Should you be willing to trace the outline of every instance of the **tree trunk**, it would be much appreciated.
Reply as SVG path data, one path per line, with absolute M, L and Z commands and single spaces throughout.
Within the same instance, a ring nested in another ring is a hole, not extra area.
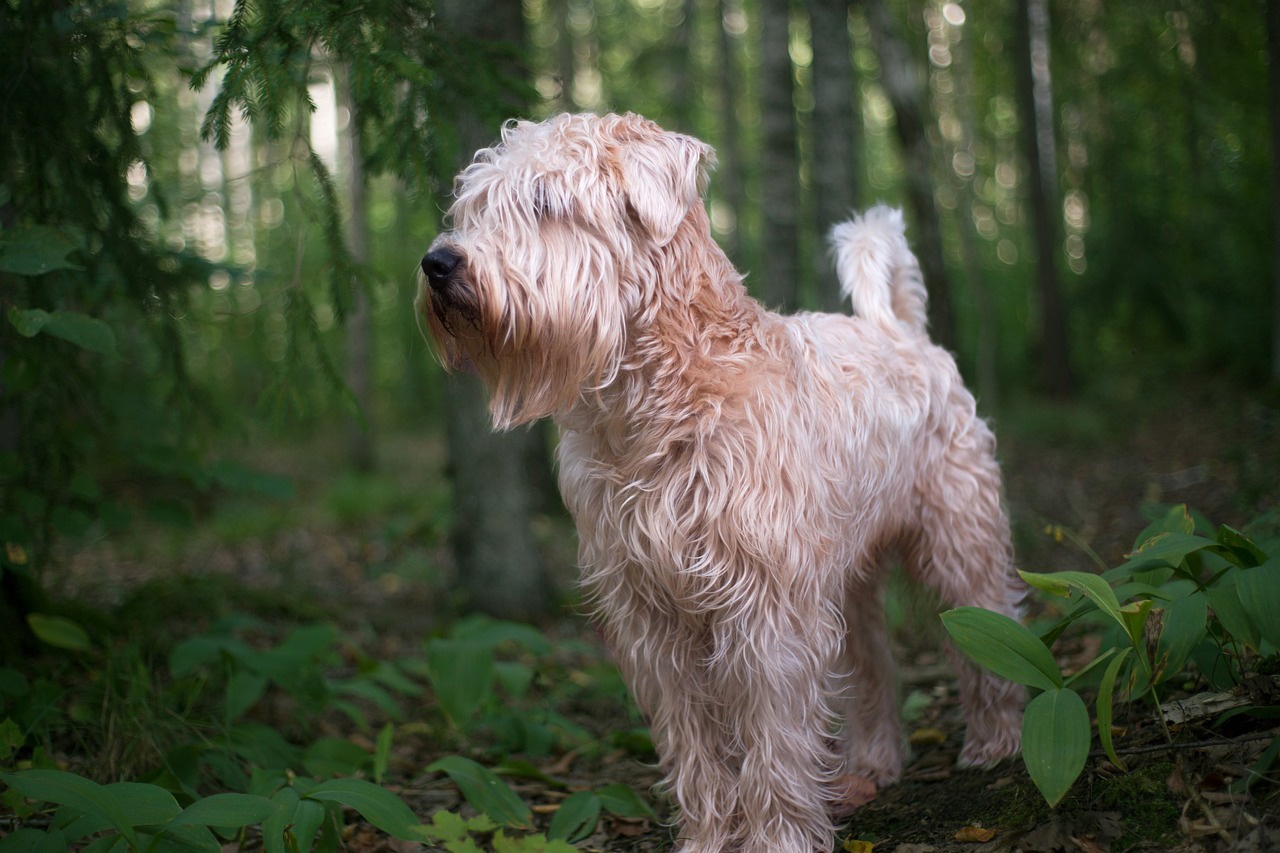
M 746 269 L 748 265 L 742 254 L 744 219 L 746 210 L 740 123 L 738 117 L 738 103 L 740 72 L 735 57 L 738 52 L 737 38 L 730 30 L 730 15 L 742 16 L 741 4 L 735 0 L 719 0 L 717 7 L 719 18 L 720 47 L 721 53 L 717 76 L 720 98 L 721 144 L 718 151 L 718 179 L 714 180 L 733 218 L 732 228 L 722 237 L 725 251 L 738 269 Z
M 1029 171 L 1029 191 L 1036 255 L 1036 289 L 1039 305 L 1039 353 L 1044 389 L 1054 396 L 1068 396 L 1074 391 L 1074 379 L 1071 367 L 1065 303 L 1062 297 L 1056 268 L 1058 207 L 1052 93 L 1049 65 L 1048 16 L 1047 0 L 1017 0 L 1018 69 L 1017 94 L 1023 152 Z
M 916 232 L 911 241 L 919 259 L 929 296 L 929 316 L 932 336 L 942 347 L 955 351 L 957 342 L 952 290 L 943 252 L 940 220 L 933 198 L 933 163 L 932 148 L 926 132 L 926 111 L 924 103 L 924 76 L 921 64 L 908 48 L 883 0 L 865 0 L 868 24 L 880 61 L 883 87 L 895 113 L 895 131 L 905 156 L 908 202 L 914 214 Z
M 857 164 L 860 153 L 860 125 L 857 121 L 857 88 L 851 53 L 847 0 L 808 0 L 813 57 L 812 64 L 814 108 L 812 118 L 813 163 L 817 226 L 820 234 L 825 235 L 833 225 L 849 217 L 857 202 Z M 826 311 L 838 311 L 842 299 L 833 263 L 828 258 L 819 268 L 817 279 L 819 309 Z
M 531 517 L 537 502 L 531 488 L 530 466 L 535 459 L 544 467 L 549 465 L 538 428 L 494 434 L 487 408 L 488 393 L 475 375 L 460 373 L 448 376 L 444 384 L 445 417 L 453 491 L 454 521 L 451 540 L 460 585 L 470 607 L 500 618 L 534 619 L 548 614 L 555 601 L 532 529 Z M 452 0 L 437 5 L 441 25 L 473 37 L 524 46 L 524 23 L 520 0 Z M 457 166 L 467 163 L 475 149 L 494 143 L 499 128 L 482 126 L 479 115 L 459 115 Z M 443 186 L 448 186 L 453 176 L 444 176 Z M 511 69 L 512 77 L 521 75 L 521 69 Z
M 1269 97 L 1271 128 L 1273 240 L 1273 340 L 1271 376 L 1274 383 L 1280 384 L 1280 0 L 1267 0 L 1267 37 L 1269 57 L 1268 69 L 1270 90 Z
M 794 98 L 794 73 L 789 48 L 790 1 L 786 0 L 760 0 L 760 82 L 763 144 L 761 153 L 763 218 L 761 271 L 763 280 L 758 291 L 767 307 L 789 313 L 797 307 L 799 288 L 799 169 Z
M 368 472 L 374 470 L 375 460 L 373 394 L 374 390 L 373 365 L 374 329 L 371 302 L 367 281 L 355 281 L 352 294 L 352 309 L 346 324 L 346 381 L 353 395 L 357 409 L 347 425 L 347 450 L 350 463 L 357 471 Z M 335 86 L 339 99 L 348 109 L 349 118 L 345 133 L 348 194 L 350 208 L 347 231 L 348 249 L 352 260 L 359 268 L 367 264 L 366 188 L 359 123 L 347 69 L 336 69 Z

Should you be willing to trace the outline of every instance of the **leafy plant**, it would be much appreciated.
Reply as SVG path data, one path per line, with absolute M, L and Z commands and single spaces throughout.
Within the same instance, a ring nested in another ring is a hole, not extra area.
M 1084 767 L 1091 740 L 1089 712 L 1075 685 L 1104 665 L 1096 699 L 1097 733 L 1103 750 L 1117 767 L 1126 767 L 1114 748 L 1111 732 L 1115 699 L 1148 698 L 1163 726 L 1159 689 L 1193 660 L 1210 683 L 1241 679 L 1249 656 L 1273 657 L 1280 646 L 1280 559 L 1235 529 L 1221 525 L 1211 537 L 1197 534 L 1197 521 L 1185 506 L 1175 506 L 1141 533 L 1125 563 L 1100 575 L 1077 572 L 1042 574 L 1019 572 L 1029 584 L 1047 593 L 1068 598 L 1066 615 L 1039 637 L 1006 616 L 965 606 L 942 614 L 943 625 L 962 651 L 988 670 L 1037 691 L 1025 711 L 1022 736 L 1024 762 L 1033 781 L 1051 806 L 1060 802 Z M 1079 671 L 1066 678 L 1048 649 L 1070 624 L 1087 618 L 1109 626 L 1110 646 Z

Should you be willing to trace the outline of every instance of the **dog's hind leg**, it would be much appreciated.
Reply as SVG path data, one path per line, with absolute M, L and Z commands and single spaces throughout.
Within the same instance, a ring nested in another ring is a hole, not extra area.
M 907 561 L 908 572 L 937 591 L 946 607 L 977 606 L 1020 620 L 1025 588 L 1014 572 L 1008 519 L 1001 503 L 1000 474 L 994 458 L 994 439 L 985 424 L 975 419 L 951 441 L 935 464 L 923 474 L 920 487 L 921 520 L 918 539 Z M 968 766 L 987 765 L 1017 753 L 1020 747 L 1021 721 L 1025 692 L 1022 687 L 976 667 L 947 642 L 946 652 L 956 669 L 967 731 L 959 763 Z
M 844 772 L 853 777 L 869 780 L 880 786 L 895 782 L 901 773 L 905 750 L 899 719 L 894 663 L 889 645 L 883 599 L 884 573 L 875 572 L 864 581 L 852 585 L 845 597 L 846 636 L 840 660 L 840 679 L 843 684 L 836 701 L 844 722 Z

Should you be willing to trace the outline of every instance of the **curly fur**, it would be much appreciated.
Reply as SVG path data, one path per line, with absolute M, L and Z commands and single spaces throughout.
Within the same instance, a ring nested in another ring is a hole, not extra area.
M 669 789 L 678 803 L 682 851 L 797 851 L 830 850 L 844 775 L 886 785 L 898 777 L 905 757 L 881 599 L 885 565 L 893 556 L 951 605 L 980 605 L 1017 617 L 1021 608 L 992 437 L 949 354 L 929 341 L 925 327 L 925 290 L 898 212 L 881 207 L 832 230 L 834 256 L 855 316 L 771 313 L 748 296 L 740 278 L 712 239 L 702 197 L 713 158 L 709 147 L 635 116 L 563 115 L 543 123 L 509 123 L 498 146 L 480 151 L 458 178 L 450 225 L 424 260 L 418 307 L 447 365 L 473 364 L 490 387 L 493 424 L 502 429 L 550 415 L 561 428 L 558 479 L 579 531 L 582 581 L 639 706 L 648 714 Z M 968 726 L 961 762 L 986 765 L 1018 750 L 1021 690 L 956 660 Z

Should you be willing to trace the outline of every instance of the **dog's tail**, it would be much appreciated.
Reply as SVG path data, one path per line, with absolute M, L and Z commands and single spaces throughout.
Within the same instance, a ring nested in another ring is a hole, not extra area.
M 925 333 L 927 295 L 917 259 L 908 246 L 902 211 L 879 204 L 854 219 L 834 226 L 829 235 L 841 289 L 851 300 L 854 314 L 884 325 L 904 324 L 917 332 Z

